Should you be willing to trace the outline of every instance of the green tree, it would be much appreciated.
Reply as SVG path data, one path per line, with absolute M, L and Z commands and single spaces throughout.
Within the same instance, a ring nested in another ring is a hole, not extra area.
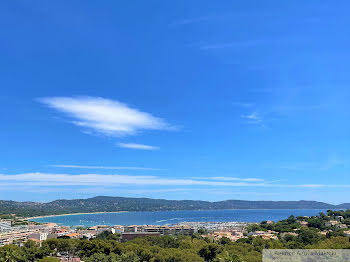
M 38 244 L 31 240 L 29 240 L 25 242 L 23 249 L 25 256 L 28 261 L 33 262 L 38 258 L 42 258 L 42 253 Z
M 305 245 L 312 244 L 314 244 L 319 241 L 321 237 L 320 236 L 316 230 L 309 228 L 304 228 L 300 230 L 298 237 L 298 241 L 299 241 Z
M 3 247 L 0 247 L 0 262 L 22 262 L 26 261 L 23 252 L 18 246 L 14 245 L 7 245 Z
M 308 220 L 308 226 L 310 227 L 317 228 L 321 230 L 325 228 L 324 223 L 321 218 L 311 218 L 309 219 Z
M 233 242 L 228 238 L 226 237 L 222 237 L 219 241 L 220 244 L 223 245 L 229 244 Z
M 296 220 L 294 216 L 295 215 L 290 215 L 287 220 L 288 224 L 292 224 L 296 222 Z
M 221 253 L 223 249 L 220 245 L 216 244 L 209 244 L 200 249 L 198 253 L 201 257 L 203 257 L 205 261 L 213 261 L 219 253 Z
M 242 261 L 240 257 L 239 256 L 228 252 L 229 251 L 225 251 L 221 253 L 217 258 L 218 261 L 223 262 L 240 262 Z

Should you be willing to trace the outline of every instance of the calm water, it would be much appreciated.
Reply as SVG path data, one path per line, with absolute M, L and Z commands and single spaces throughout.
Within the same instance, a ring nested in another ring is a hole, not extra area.
M 264 220 L 270 220 L 275 221 L 285 219 L 292 214 L 296 216 L 307 216 L 316 215 L 320 212 L 326 212 L 326 210 L 310 210 L 306 209 L 290 210 L 283 209 L 279 210 L 221 210 L 179 211 L 168 211 L 146 212 L 133 212 L 111 213 L 93 214 L 73 215 L 59 216 L 33 219 L 34 221 L 41 222 L 53 222 L 62 225 L 71 226 L 116 225 L 130 225 L 134 224 L 138 225 L 151 224 L 157 225 L 170 224 L 175 224 L 181 222 L 226 222 L 230 221 L 245 222 L 260 222 Z

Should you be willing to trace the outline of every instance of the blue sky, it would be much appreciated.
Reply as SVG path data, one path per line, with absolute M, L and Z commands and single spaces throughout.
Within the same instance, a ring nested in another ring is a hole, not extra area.
M 0 101 L 1 134 L 0 139 L 0 199 L 47 201 L 59 198 L 82 198 L 100 195 L 184 199 L 222 200 L 227 199 L 272 200 L 315 200 L 333 203 L 349 202 L 350 172 L 350 93 L 349 89 L 350 53 L 349 1 L 257 1 L 93 1 L 0 1 L 1 54 Z

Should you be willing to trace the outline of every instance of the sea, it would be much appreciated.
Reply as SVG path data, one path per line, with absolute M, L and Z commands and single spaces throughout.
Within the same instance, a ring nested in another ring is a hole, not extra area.
M 75 227 L 80 226 L 109 225 L 155 225 L 176 224 L 182 222 L 260 222 L 264 220 L 269 220 L 276 221 L 288 218 L 290 215 L 299 216 L 311 216 L 319 214 L 321 212 L 326 212 L 326 210 L 318 209 L 256 209 L 252 210 L 242 209 L 237 209 L 233 210 L 194 210 L 172 211 L 119 212 L 107 213 L 84 214 L 62 215 L 58 216 L 34 218 L 30 220 L 43 223 L 52 222 L 60 225 L 71 226 Z

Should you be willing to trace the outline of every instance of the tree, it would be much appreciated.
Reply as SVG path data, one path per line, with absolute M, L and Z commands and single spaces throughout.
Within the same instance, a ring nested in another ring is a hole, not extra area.
M 199 228 L 197 232 L 198 232 L 198 234 L 202 235 L 207 234 L 207 230 L 204 228 Z
M 325 228 L 323 221 L 319 218 L 310 218 L 308 221 L 308 226 L 310 227 L 317 228 L 323 230 L 321 229 Z
M 228 238 L 226 237 L 222 237 L 219 242 L 220 242 L 221 245 L 225 245 L 233 242 Z
M 203 257 L 205 261 L 213 261 L 214 257 L 215 259 L 217 255 L 222 252 L 223 248 L 220 245 L 216 244 L 209 244 L 199 250 L 198 254 L 202 257 Z
M 327 249 L 350 249 L 350 245 L 349 238 L 345 237 L 337 236 L 339 237 L 333 237 L 324 241 L 322 241 L 312 247 L 312 248 Z
M 26 257 L 28 261 L 34 262 L 36 258 L 42 258 L 42 254 L 40 251 L 39 245 L 37 245 L 34 241 L 30 240 L 29 240 L 25 242 L 23 249 L 25 256 Z
M 229 251 L 225 251 L 223 252 L 218 256 L 217 260 L 221 262 L 240 262 L 242 261 L 239 256 L 228 252 Z
M 22 251 L 18 246 L 14 245 L 7 245 L 3 247 L 0 247 L 0 262 L 22 262 L 26 261 L 26 260 Z
M 298 240 L 304 244 L 305 245 L 311 244 L 315 244 L 319 239 L 320 241 L 320 236 L 317 231 L 309 228 L 304 228 L 302 229 L 301 229 L 298 236 Z
M 350 226 L 350 218 L 345 218 L 347 219 L 344 219 L 342 223 L 347 224 L 345 225 Z
M 296 220 L 294 216 L 295 215 L 290 215 L 287 220 L 288 224 L 292 224 L 296 222 Z

